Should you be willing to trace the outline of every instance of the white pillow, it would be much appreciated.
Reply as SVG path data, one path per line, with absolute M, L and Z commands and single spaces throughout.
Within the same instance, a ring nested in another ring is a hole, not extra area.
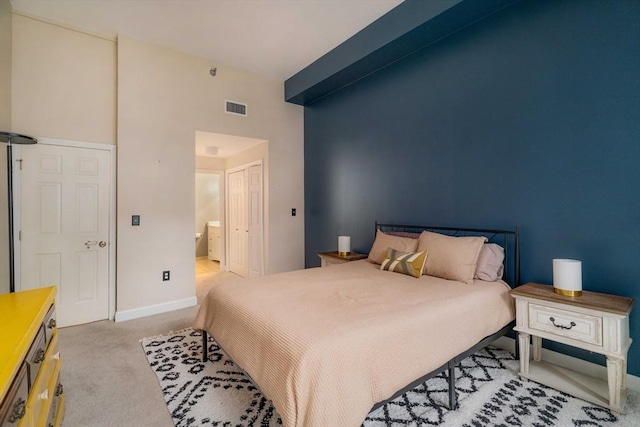
M 474 278 L 485 281 L 496 281 L 502 279 L 504 267 L 503 262 L 505 257 L 504 250 L 500 245 L 493 243 L 487 243 L 483 245 L 478 257 Z

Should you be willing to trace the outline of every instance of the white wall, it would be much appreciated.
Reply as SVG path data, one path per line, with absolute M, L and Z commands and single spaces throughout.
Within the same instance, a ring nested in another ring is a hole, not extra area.
M 196 170 L 218 170 L 223 171 L 225 168 L 225 158 L 220 158 L 201 156 L 196 156 Z
M 11 84 L 12 50 L 12 19 L 11 6 L 9 0 L 0 0 L 0 130 L 5 131 L 11 131 Z
M 218 173 L 212 173 L 196 172 L 195 177 L 195 233 L 202 233 L 202 237 L 196 240 L 196 257 L 208 256 L 208 232 L 207 221 L 220 221 L 221 217 L 220 212 L 223 207 L 223 201 L 220 197 L 220 191 L 219 187 L 222 181 L 220 176 L 222 172 Z
M 8 0 L 0 0 L 0 131 L 11 131 L 11 80 L 12 48 L 11 43 L 12 21 L 11 6 Z M 10 288 L 9 273 L 9 248 L 8 215 L 6 149 L 5 144 L 0 144 L 0 151 L 0 294 L 9 292 Z
M 274 165 L 274 152 L 280 166 L 275 178 L 270 174 L 269 191 L 279 196 L 272 195 L 269 227 L 279 237 L 268 244 L 271 256 L 267 266 L 268 273 L 303 268 L 303 225 L 301 217 L 289 218 L 285 206 L 301 208 L 303 201 L 303 108 L 283 102 L 283 82 L 217 64 L 217 77 L 210 77 L 211 62 L 166 48 L 121 36 L 118 41 L 118 220 L 119 226 L 118 241 L 118 311 L 187 298 L 194 295 L 193 216 L 195 156 L 194 134 L 197 130 L 269 140 L 269 157 Z M 224 99 L 249 103 L 251 114 L 248 118 L 224 113 Z M 142 227 L 129 227 L 130 215 L 142 214 Z M 172 270 L 172 282 L 161 282 L 161 270 Z
M 284 103 L 284 83 L 122 36 L 117 42 L 14 13 L 12 35 L 12 130 L 36 136 L 118 144 L 117 220 L 117 311 L 137 310 L 156 305 L 191 299 L 195 296 L 194 251 L 194 210 L 195 130 L 258 138 L 270 141 L 268 159 L 272 166 L 269 176 L 270 209 L 268 227 L 276 238 L 268 243 L 269 258 L 266 268 L 268 273 L 304 268 L 303 195 L 303 110 L 300 106 Z M 251 115 L 245 118 L 224 113 L 224 99 L 249 103 Z M 141 215 L 141 227 L 130 227 L 132 213 Z M 171 282 L 161 282 L 162 270 L 171 270 Z M 297 207 L 301 215 L 292 218 L 289 213 L 291 207 Z M 214 64 L 218 69 L 217 78 L 210 77 L 209 70 Z
M 114 41 L 62 27 L 14 13 L 13 18 L 12 129 L 16 132 L 30 135 L 80 141 L 116 144 L 116 45 Z

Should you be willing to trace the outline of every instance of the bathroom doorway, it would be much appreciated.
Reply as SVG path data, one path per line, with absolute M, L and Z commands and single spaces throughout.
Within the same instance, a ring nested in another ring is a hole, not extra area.
M 248 165 L 260 165 L 261 177 L 259 184 L 261 190 L 260 203 L 260 233 L 251 232 L 248 241 L 247 249 L 253 248 L 247 255 L 247 259 L 254 275 L 264 274 L 264 265 L 268 255 L 266 251 L 268 231 L 268 180 L 269 174 L 268 141 L 262 139 L 201 131 L 195 131 L 195 165 L 196 183 L 206 181 L 205 177 L 198 176 L 199 172 L 205 175 L 215 174 L 219 177 L 217 199 L 217 216 L 211 213 L 199 217 L 198 199 L 203 200 L 202 204 L 212 203 L 214 196 L 212 190 L 200 191 L 196 188 L 196 198 L 195 229 L 196 235 L 195 258 L 196 293 L 199 302 L 210 288 L 222 280 L 239 276 L 229 267 L 233 246 L 229 241 L 229 227 L 227 181 L 228 173 L 239 170 Z M 219 229 L 220 250 L 219 261 L 214 260 L 218 257 L 215 252 L 218 246 L 214 245 L 213 252 L 209 252 L 209 241 L 217 239 Z M 250 239 L 253 235 L 261 237 L 259 239 Z M 215 185 L 209 182 L 210 187 Z M 212 270 L 217 268 L 219 272 Z M 255 185 L 249 189 L 254 189 Z
M 216 273 L 221 270 L 220 266 L 223 259 L 223 240 L 221 223 L 224 199 L 223 194 L 223 185 L 224 175 L 223 171 L 198 169 L 195 175 L 195 239 L 196 275 Z

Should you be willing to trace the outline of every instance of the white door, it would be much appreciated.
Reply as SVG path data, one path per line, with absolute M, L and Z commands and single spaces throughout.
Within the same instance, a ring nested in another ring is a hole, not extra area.
M 250 277 L 258 276 L 262 275 L 263 244 L 262 227 L 263 222 L 262 179 L 262 165 L 255 165 L 248 168 L 248 204 L 247 208 L 248 218 L 248 267 Z
M 228 180 L 229 220 L 229 270 L 243 277 L 248 277 L 247 249 L 248 231 L 246 199 L 247 190 L 246 185 L 246 169 L 229 174 Z
M 111 180 L 110 153 L 105 150 L 37 144 L 22 152 L 21 207 L 21 290 L 53 285 L 59 286 L 56 300 L 58 325 L 67 326 L 109 318 L 109 240 L 110 184 Z

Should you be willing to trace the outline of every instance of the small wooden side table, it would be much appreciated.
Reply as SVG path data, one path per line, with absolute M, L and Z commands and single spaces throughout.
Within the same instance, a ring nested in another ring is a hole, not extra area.
M 516 303 L 516 325 L 513 329 L 518 332 L 520 364 L 520 376 L 546 385 L 617 412 L 622 412 L 626 400 L 627 352 L 632 342 L 629 331 L 629 316 L 634 304 L 633 298 L 583 291 L 582 296 L 576 297 L 561 296 L 553 292 L 553 286 L 529 283 L 514 289 L 510 292 Z M 605 355 L 607 367 L 607 381 L 600 380 L 542 361 L 542 339 L 546 339 Z M 531 341 L 533 341 L 533 360 L 530 361 Z
M 327 267 L 332 265 L 341 264 L 348 262 L 366 259 L 369 255 L 352 252 L 348 255 L 344 256 L 339 255 L 337 251 L 333 251 L 329 252 L 317 253 L 321 260 L 321 267 Z

